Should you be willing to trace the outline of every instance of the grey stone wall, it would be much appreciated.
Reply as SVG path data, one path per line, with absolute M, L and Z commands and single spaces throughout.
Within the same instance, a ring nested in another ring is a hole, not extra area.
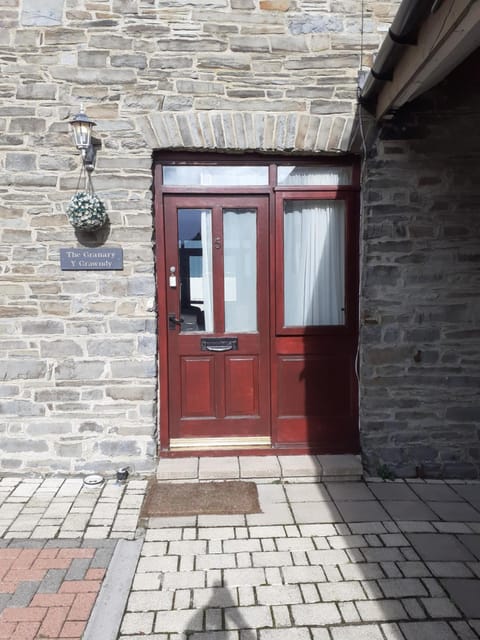
M 119 464 L 132 463 L 138 472 L 152 470 L 156 451 L 157 411 L 156 325 L 152 206 L 152 153 L 155 149 L 242 150 L 296 152 L 339 152 L 348 148 L 355 110 L 357 77 L 363 41 L 363 64 L 368 66 L 392 19 L 398 2 L 366 2 L 361 39 L 361 0 L 107 0 L 0 0 L 0 262 L 1 284 L 0 317 L 0 472 L 50 471 L 72 472 L 112 470 Z M 103 243 L 124 248 L 125 269 L 120 272 L 61 272 L 58 249 L 89 244 L 87 237 L 75 234 L 64 213 L 77 186 L 80 160 L 71 143 L 68 121 L 82 104 L 97 123 L 96 134 L 102 143 L 93 180 L 96 191 L 106 203 L 111 223 Z
M 480 155 L 480 133 L 477 125 L 480 108 L 480 85 L 478 79 L 480 55 L 476 54 L 441 85 L 398 113 L 395 119 L 382 127 L 367 164 L 364 197 L 360 405 L 362 450 L 369 471 L 375 475 L 380 471 L 393 471 L 401 476 L 452 477 L 480 477 Z

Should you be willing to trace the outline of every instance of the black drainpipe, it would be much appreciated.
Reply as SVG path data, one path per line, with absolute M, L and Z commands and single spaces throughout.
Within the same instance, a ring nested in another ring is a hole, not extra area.
M 387 82 L 392 80 L 394 69 L 406 46 L 415 45 L 419 29 L 423 21 L 439 3 L 438 0 L 402 0 L 390 29 L 377 54 L 373 64 L 360 90 L 360 103 L 370 110 L 374 110 L 376 99 L 383 85 Z

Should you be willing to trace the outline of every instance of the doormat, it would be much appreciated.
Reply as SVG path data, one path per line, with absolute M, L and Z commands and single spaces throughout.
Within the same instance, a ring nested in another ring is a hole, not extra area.
M 222 515 L 261 513 L 256 484 L 252 482 L 234 481 L 222 481 L 220 482 L 179 483 L 161 483 L 153 482 L 149 485 L 142 509 L 141 517 L 147 518 L 153 517 L 202 515 Z

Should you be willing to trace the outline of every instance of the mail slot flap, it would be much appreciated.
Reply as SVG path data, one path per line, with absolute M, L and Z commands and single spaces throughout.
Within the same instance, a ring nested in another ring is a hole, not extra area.
M 238 350 L 238 337 L 217 338 L 213 337 L 211 338 L 201 338 L 201 351 L 207 351 L 220 352 L 225 351 Z

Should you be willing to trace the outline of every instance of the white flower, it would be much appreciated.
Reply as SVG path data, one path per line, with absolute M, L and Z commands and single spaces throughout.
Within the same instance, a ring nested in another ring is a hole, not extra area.
M 70 223 L 76 228 L 82 230 L 93 230 L 101 228 L 105 224 L 107 217 L 105 206 L 103 202 L 94 194 L 90 194 L 86 192 L 77 192 L 71 199 L 66 212 Z

